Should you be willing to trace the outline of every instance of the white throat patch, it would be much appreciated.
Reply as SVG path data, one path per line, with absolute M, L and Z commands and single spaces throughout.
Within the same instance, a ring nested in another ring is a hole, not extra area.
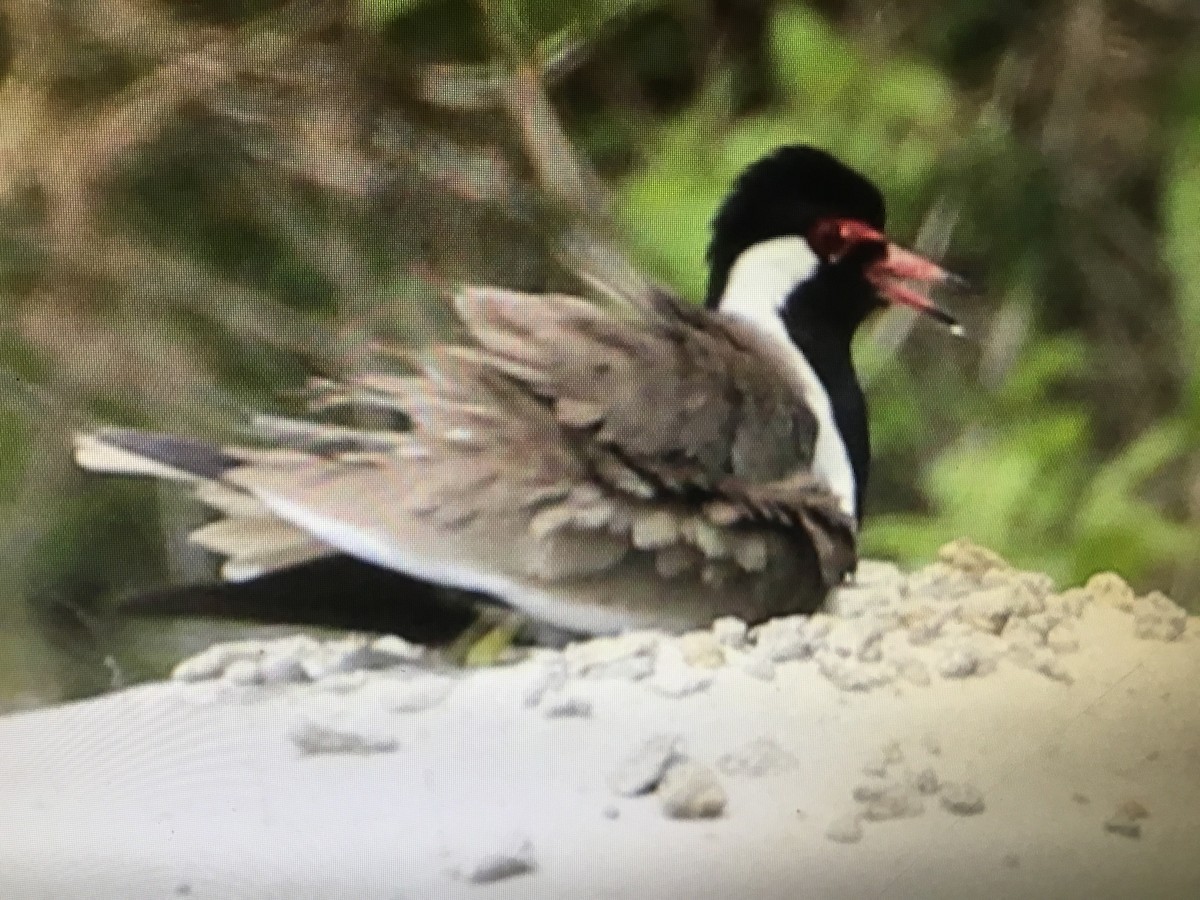
M 787 297 L 798 285 L 812 277 L 821 263 L 806 240 L 798 236 L 784 236 L 760 242 L 749 247 L 738 256 L 730 270 L 728 280 L 718 306 L 721 312 L 758 324 L 772 331 L 782 331 L 783 327 L 780 315 Z
M 832 406 L 827 392 L 806 358 L 788 337 L 781 315 L 787 298 L 797 286 L 815 274 L 820 262 L 806 240 L 798 236 L 787 236 L 760 242 L 743 251 L 734 262 L 717 308 L 719 312 L 748 322 L 776 340 L 786 344 L 787 354 L 804 389 L 805 397 L 817 421 L 818 426 L 812 467 L 815 474 L 826 482 L 845 513 L 856 520 L 855 503 L 856 483 L 848 452 L 834 420 Z

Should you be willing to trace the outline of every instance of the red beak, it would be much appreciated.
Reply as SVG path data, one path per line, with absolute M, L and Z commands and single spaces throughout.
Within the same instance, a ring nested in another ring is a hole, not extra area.
M 880 231 L 864 223 L 851 220 L 834 220 L 837 234 L 846 247 L 865 242 L 881 244 L 886 248 L 885 256 L 866 266 L 865 275 L 883 299 L 891 303 L 909 307 L 931 317 L 949 328 L 952 333 L 961 336 L 964 331 L 952 315 L 914 285 L 932 287 L 949 284 L 961 288 L 966 286 L 965 281 L 933 262 L 893 243 Z

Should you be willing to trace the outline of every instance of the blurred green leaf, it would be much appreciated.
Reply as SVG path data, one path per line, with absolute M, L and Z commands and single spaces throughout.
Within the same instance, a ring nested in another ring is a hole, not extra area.
M 546 54 L 553 58 L 570 44 L 592 40 L 612 20 L 625 16 L 637 9 L 653 5 L 656 0 L 478 0 L 478 5 L 500 46 L 524 61 L 547 62 Z
M 948 125 L 958 112 L 953 87 L 932 68 L 914 60 L 868 60 L 815 12 L 798 4 L 781 7 L 772 24 L 771 43 L 776 73 L 784 88 L 785 104 L 754 116 L 728 122 L 718 83 L 691 109 L 665 124 L 655 137 L 651 158 L 621 183 L 617 211 L 648 268 L 691 298 L 703 292 L 704 271 L 703 256 L 710 218 L 733 176 L 767 150 L 786 143 L 809 142 L 829 149 L 878 180 L 888 198 L 893 220 L 908 228 L 917 220 L 915 200 L 928 194 Z
M 355 0 L 356 8 L 356 18 L 362 24 L 371 27 L 380 27 L 402 17 L 422 5 L 431 2 L 431 0 Z

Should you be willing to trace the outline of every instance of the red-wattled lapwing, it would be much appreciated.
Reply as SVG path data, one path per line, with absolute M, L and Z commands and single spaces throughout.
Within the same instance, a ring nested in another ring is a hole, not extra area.
M 866 406 L 851 360 L 851 340 L 860 322 L 885 303 L 908 305 L 956 329 L 952 318 L 916 287 L 951 278 L 939 266 L 892 244 L 884 234 L 883 198 L 871 183 L 821 150 L 789 145 L 752 164 L 738 179 L 714 219 L 706 309 L 696 308 L 658 290 L 616 311 L 563 295 L 529 295 L 491 287 L 464 287 L 454 303 L 472 341 L 431 349 L 416 376 L 365 375 L 316 388 L 315 407 L 362 406 L 398 411 L 412 421 L 408 430 L 354 428 L 265 417 L 258 421 L 266 449 L 230 448 L 174 436 L 110 428 L 76 438 L 76 458 L 83 468 L 189 481 L 198 499 L 225 517 L 194 532 L 193 541 L 224 556 L 223 576 L 254 601 L 212 591 L 159 596 L 159 609 L 388 630 L 390 623 L 422 618 L 432 595 L 448 589 L 511 606 L 543 624 L 592 635 L 642 627 L 688 629 L 730 614 L 754 622 L 774 615 L 812 611 L 855 565 L 857 528 L 870 460 Z

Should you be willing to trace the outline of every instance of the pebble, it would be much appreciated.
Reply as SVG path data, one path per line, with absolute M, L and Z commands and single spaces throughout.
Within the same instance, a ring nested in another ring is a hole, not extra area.
M 716 674 L 710 669 L 697 669 L 689 665 L 676 647 L 670 646 L 660 651 L 653 676 L 649 680 L 649 686 L 658 693 L 667 697 L 678 699 L 702 692 L 713 683 Z
M 757 651 L 743 655 L 738 662 L 739 668 L 748 675 L 762 681 L 770 681 L 774 679 L 776 674 L 776 665 L 768 656 Z
M 826 608 L 832 613 L 845 619 L 852 619 L 870 615 L 878 615 L 896 606 L 902 600 L 900 584 L 865 584 L 858 582 L 837 589 L 828 600 Z
M 938 776 L 934 769 L 928 767 L 919 771 L 913 778 L 913 785 L 920 794 L 925 795 L 932 795 L 937 793 L 941 786 Z
M 859 803 L 865 803 L 882 798 L 890 792 L 896 793 L 903 791 L 903 786 L 897 782 L 888 782 L 875 781 L 860 783 L 852 789 L 852 798 Z
M 714 635 L 708 631 L 684 633 L 678 640 L 678 646 L 682 654 L 683 660 L 690 666 L 708 669 L 717 669 L 723 666 L 725 662 L 725 653 L 722 646 Z
M 1047 598 L 1046 605 L 1047 611 L 1053 612 L 1064 618 L 1079 618 L 1091 599 L 1089 592 L 1084 588 L 1075 587 Z
M 1060 624 L 1061 620 L 1058 616 L 1048 612 L 1043 612 L 1029 616 L 1024 619 L 1026 625 L 1045 639 L 1048 634 Z
M 880 560 L 864 559 L 859 561 L 857 568 L 853 576 L 852 585 L 858 588 L 870 587 L 877 588 L 885 587 L 894 589 L 898 593 L 902 593 L 906 579 L 906 575 L 898 565 L 890 561 Z
M 739 649 L 745 646 L 748 633 L 748 627 L 746 622 L 739 618 L 730 616 L 720 618 L 714 621 L 711 627 L 711 632 L 718 644 L 735 649 Z
M 932 682 L 928 667 L 920 660 L 916 658 L 908 658 L 898 664 L 898 674 L 909 683 L 919 687 L 927 686 Z
M 242 686 L 249 686 L 263 683 L 263 679 L 258 662 L 247 659 L 240 659 L 232 662 L 225 669 L 222 677 L 230 683 Z
M 665 815 L 674 819 L 694 819 L 718 817 L 723 813 L 727 804 L 726 792 L 714 773 L 706 767 L 692 760 L 683 760 L 670 765 L 658 786 L 656 792 Z
M 854 658 L 866 661 L 879 661 L 879 643 L 886 632 L 885 627 L 872 616 L 856 619 L 839 621 L 831 628 L 824 642 L 823 649 L 845 658 Z
M 962 816 L 975 815 L 983 812 L 985 808 L 985 802 L 982 793 L 972 784 L 965 782 L 947 782 L 942 784 L 940 792 L 940 802 L 943 808 L 953 814 Z
M 1144 597 L 1136 599 L 1132 605 L 1135 636 L 1141 639 L 1168 642 L 1177 640 L 1187 628 L 1187 612 L 1159 591 L 1154 591 Z
M 1084 589 L 1094 602 L 1110 604 L 1123 611 L 1131 612 L 1135 598 L 1135 594 L 1131 587 L 1117 573 L 1103 572 L 1092 576 L 1085 585 Z
M 813 617 L 793 616 L 769 620 L 755 629 L 753 635 L 757 651 L 772 662 L 780 663 L 811 658 L 818 643 L 824 639 L 830 629 L 829 617 L 814 613 Z
M 1104 827 L 1107 832 L 1133 839 L 1139 839 L 1141 835 L 1141 823 L 1122 811 L 1118 811 L 1104 822 Z
M 314 689 L 327 693 L 345 694 L 358 692 L 368 684 L 368 673 L 361 670 L 338 672 L 328 675 L 313 685 Z
M 838 843 L 858 843 L 862 839 L 864 832 L 861 822 L 857 814 L 847 814 L 831 821 L 825 832 L 826 839 Z
M 980 656 L 971 646 L 961 646 L 947 650 L 937 664 L 936 668 L 941 677 L 955 679 L 966 678 L 976 673 L 980 663 Z
M 756 778 L 775 775 L 794 770 L 798 767 L 799 761 L 795 755 L 786 750 L 770 737 L 762 736 L 750 742 L 737 750 L 722 755 L 717 762 L 717 767 L 724 775 Z
M 604 637 L 568 645 L 563 653 L 570 675 L 576 677 L 601 678 L 635 681 L 649 677 L 655 671 L 655 661 L 661 636 L 653 633 L 636 632 L 616 637 Z
M 1074 677 L 1062 662 L 1056 658 L 1051 657 L 1038 660 L 1035 670 L 1053 680 L 1069 686 L 1074 683 Z
M 554 696 L 543 705 L 543 713 L 546 718 L 589 718 L 592 714 L 593 708 L 592 703 L 589 699 L 572 695 Z
M 1002 639 L 1008 642 L 1010 646 L 1020 644 L 1034 646 L 1044 645 L 1046 637 L 1046 633 L 1036 630 L 1024 618 L 1013 618 L 1007 623 L 1001 635 Z
M 215 645 L 181 662 L 172 669 L 171 678 L 177 681 L 194 682 L 218 678 L 222 676 L 230 665 L 239 661 L 250 661 L 255 662 L 260 659 L 264 651 L 263 641 L 238 641 Z
M 371 642 L 370 648 L 373 655 L 372 659 L 379 664 L 380 669 L 392 666 L 418 662 L 424 659 L 427 654 L 426 648 L 418 644 L 411 643 L 396 635 L 382 635 Z
M 1013 664 L 1039 673 L 1051 679 L 1067 685 L 1073 684 L 1074 679 L 1070 672 L 1049 647 L 1024 644 L 1014 644 L 1006 656 Z
M 924 802 L 906 786 L 896 783 L 889 783 L 885 790 L 865 801 L 862 816 L 866 821 L 878 822 L 920 816 L 924 811 Z
M 290 741 L 305 755 L 338 754 L 368 755 L 395 751 L 399 747 L 396 739 L 390 735 L 374 733 L 345 726 L 319 723 L 305 717 L 295 724 L 289 733 Z
M 1000 634 L 1009 620 L 1015 616 L 1020 617 L 1036 614 L 1044 610 L 1044 604 L 1033 591 L 1018 582 L 1007 581 L 1002 584 L 983 589 L 964 598 L 962 602 L 962 613 L 977 629 L 994 634 Z
M 938 561 L 913 573 L 908 580 L 907 591 L 908 597 L 918 597 L 930 602 L 941 603 L 949 603 L 967 596 L 979 587 L 978 580 Z
M 888 764 L 886 759 L 880 754 L 864 763 L 861 769 L 864 775 L 877 778 L 885 778 L 888 772 Z
M 683 758 L 682 739 L 677 735 L 657 735 L 644 742 L 609 775 L 608 784 L 613 792 L 626 797 L 638 796 L 654 790 L 663 778 L 669 767 Z
M 325 642 L 319 646 L 318 652 L 307 655 L 300 661 L 310 680 L 317 681 L 332 675 L 360 671 L 364 670 L 373 655 L 369 639 L 358 637 Z
M 818 655 L 817 662 L 820 673 L 839 690 L 850 692 L 867 692 L 891 684 L 895 679 L 897 669 L 889 663 L 871 663 L 845 659 L 828 652 L 823 652 Z
M 258 670 L 261 681 L 266 684 L 302 683 L 311 680 L 302 662 L 306 656 L 316 651 L 319 646 L 318 642 L 311 638 L 300 637 L 286 641 L 277 642 L 266 650 L 258 664 Z
M 1013 569 L 1000 555 L 965 538 L 959 538 L 944 545 L 937 551 L 937 559 L 945 565 L 969 574 L 978 575 L 997 569 L 1007 571 Z
M 536 707 L 548 693 L 562 688 L 569 681 L 569 674 L 565 660 L 560 655 L 554 655 L 544 659 L 538 659 L 531 663 L 532 673 L 523 694 L 523 702 L 526 707 Z
M 1148 810 L 1140 801 L 1130 798 L 1121 803 L 1118 808 L 1118 812 L 1133 820 L 1138 820 L 1148 818 L 1150 814 Z
M 412 713 L 424 711 L 435 707 L 444 701 L 455 687 L 456 679 L 448 676 L 432 674 L 422 674 L 414 677 L 402 679 L 391 679 L 392 683 L 384 686 L 380 693 L 381 705 L 392 712 L 401 713 Z
M 910 625 L 908 631 L 908 642 L 914 646 L 925 646 L 933 643 L 941 634 L 943 630 L 954 618 L 959 612 L 959 607 L 955 607 L 939 610 L 930 610 L 928 614 L 914 620 Z
M 1051 630 L 1046 636 L 1046 644 L 1054 653 L 1063 654 L 1078 652 L 1080 646 L 1080 642 L 1072 627 L 1067 622 L 1063 622 Z
M 486 854 L 457 870 L 460 878 L 475 884 L 486 884 L 534 872 L 537 867 L 532 844 L 528 840 L 511 849 Z
M 1045 602 L 1056 591 L 1056 585 L 1053 578 L 1045 573 L 1033 571 L 1017 571 L 1009 576 L 1029 591 L 1040 601 Z M 985 583 L 989 576 L 984 576 Z

